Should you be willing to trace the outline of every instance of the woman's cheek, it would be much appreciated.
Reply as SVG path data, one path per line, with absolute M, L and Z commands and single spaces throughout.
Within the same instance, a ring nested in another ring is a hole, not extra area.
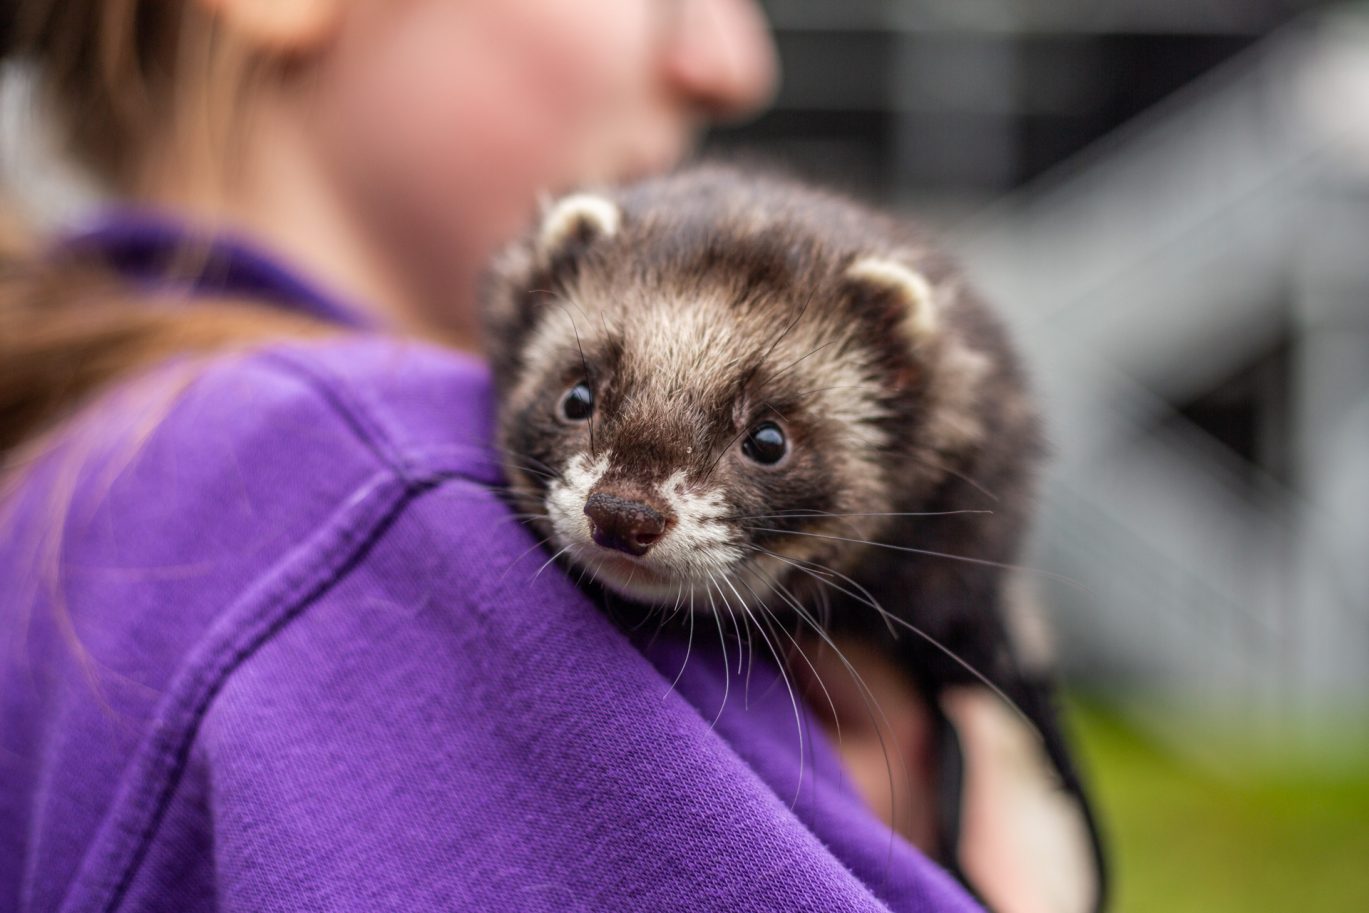
M 651 103 L 658 95 L 661 4 L 655 0 L 512 0 L 491 26 L 492 45 L 503 48 L 501 58 L 513 73 L 506 97 L 523 107 L 536 124 L 528 124 L 551 148 L 543 183 L 554 188 L 586 180 L 614 178 L 633 166 L 634 145 L 649 144 L 658 127 Z
M 604 178 L 635 166 L 633 145 L 651 145 L 659 128 L 647 102 L 656 92 L 654 64 L 660 25 L 654 18 L 657 5 L 645 0 L 475 0 L 466 4 L 431 0 L 414 4 L 396 4 L 360 23 L 365 32 L 342 38 L 335 74 L 328 75 L 337 103 L 336 131 L 355 157 L 370 158 L 376 170 L 400 170 L 410 178 L 431 181 L 430 194 L 446 186 L 468 206 L 474 198 L 515 197 L 525 206 L 540 189 L 556 189 L 590 178 Z

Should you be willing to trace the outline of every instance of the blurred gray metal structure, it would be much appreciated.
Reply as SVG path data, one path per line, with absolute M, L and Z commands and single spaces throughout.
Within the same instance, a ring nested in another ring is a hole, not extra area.
M 3 205 L 17 209 L 14 214 L 37 229 L 50 230 L 69 224 L 98 204 L 103 197 L 95 182 L 79 170 L 63 152 L 50 119 L 44 117 L 32 69 L 21 63 L 7 63 L 0 67 L 0 186 L 3 190 Z
M 1048 487 L 1040 539 L 1042 562 L 1085 583 L 1087 592 L 1054 589 L 1048 603 L 1059 608 L 1065 658 L 1082 673 L 1139 687 L 1148 707 L 1238 712 L 1284 736 L 1287 722 L 1369 714 L 1369 18 L 1345 13 L 1293 25 L 959 232 L 959 250 L 989 294 L 1010 305 L 1049 406 L 1059 452 Z M 1283 477 L 1244 465 L 1172 409 L 1278 345 L 1289 351 L 1288 426 L 1266 431 L 1287 437 L 1288 471 Z
M 791 66 L 780 113 L 883 111 L 896 126 L 886 132 L 894 151 L 881 161 L 838 139 L 773 143 L 780 155 L 939 219 L 979 285 L 1010 314 L 1046 401 L 1057 453 L 1045 490 L 1034 565 L 1079 581 L 1078 588 L 1038 577 L 1038 599 L 1055 618 L 1062 662 L 1073 677 L 1114 693 L 1163 732 L 1179 718 L 1215 720 L 1280 741 L 1333 719 L 1369 720 L 1369 12 L 1351 8 L 1303 16 L 1255 41 L 1303 4 L 1222 0 L 1195 3 L 974 0 L 832 3 L 777 0 L 767 5 L 781 33 L 825 40 L 883 33 L 883 81 L 854 54 L 849 68 Z M 966 217 L 964 212 L 1008 185 L 1023 110 L 1088 103 L 1089 86 L 1026 72 L 1014 36 L 1091 30 L 1249 35 L 1250 48 L 1034 181 Z M 1236 453 L 1184 408 L 1251 370 L 1259 367 L 1247 453 Z M 958 132 L 964 117 L 928 122 L 927 111 L 970 112 L 973 133 Z

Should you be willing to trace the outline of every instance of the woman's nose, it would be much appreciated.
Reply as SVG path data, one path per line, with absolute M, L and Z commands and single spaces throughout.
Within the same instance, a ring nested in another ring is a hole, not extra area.
M 754 0 L 668 0 L 672 8 L 665 52 L 667 75 L 674 87 L 711 118 L 737 118 L 753 112 L 767 104 L 773 96 L 778 83 L 778 63 L 774 46 L 762 14 Z

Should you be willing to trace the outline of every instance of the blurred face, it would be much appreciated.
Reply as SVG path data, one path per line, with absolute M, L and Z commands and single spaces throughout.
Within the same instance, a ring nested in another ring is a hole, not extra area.
M 465 282 L 493 250 L 525 225 L 539 193 L 663 169 L 678 160 L 706 120 L 749 113 L 770 98 L 776 76 L 772 49 L 757 10 L 749 0 L 351 0 L 308 81 L 307 116 L 331 176 L 356 211 L 424 271 L 448 281 Z

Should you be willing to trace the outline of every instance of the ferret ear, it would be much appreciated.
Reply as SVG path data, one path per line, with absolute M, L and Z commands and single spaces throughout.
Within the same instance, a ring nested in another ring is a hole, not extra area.
M 846 279 L 869 296 L 891 299 L 902 313 L 901 324 L 911 342 L 919 342 L 932 338 L 938 328 L 938 315 L 933 286 L 923 274 L 897 260 L 874 256 L 857 259 L 845 272 Z
M 548 207 L 538 233 L 537 245 L 539 252 L 545 261 L 552 261 L 564 255 L 572 255 L 600 238 L 611 238 L 617 233 L 621 222 L 621 212 L 614 202 L 602 196 L 589 193 L 575 193 L 556 201 Z

